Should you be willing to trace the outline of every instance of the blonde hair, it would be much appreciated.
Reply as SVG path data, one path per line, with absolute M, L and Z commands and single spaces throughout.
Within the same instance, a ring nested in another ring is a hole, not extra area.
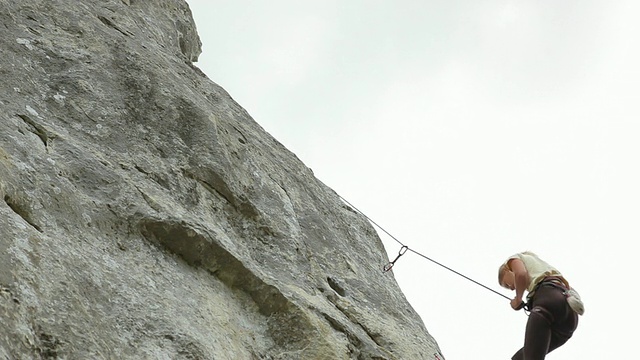
M 506 262 L 499 267 L 498 278 L 498 282 L 500 286 L 504 287 L 503 283 L 502 285 L 502 280 L 504 275 L 507 270 L 511 270 L 510 269 L 508 265 L 508 262 Z

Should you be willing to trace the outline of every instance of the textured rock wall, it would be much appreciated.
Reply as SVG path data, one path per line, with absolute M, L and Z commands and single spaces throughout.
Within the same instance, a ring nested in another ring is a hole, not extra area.
M 436 359 L 437 346 L 389 273 L 383 276 L 379 268 L 388 260 L 381 243 L 371 226 L 320 181 L 297 158 L 261 128 L 225 91 L 208 79 L 192 64 L 200 54 L 200 42 L 187 4 L 180 0 L 9 1 L 0 0 L 1 54 L 0 137 L 0 359 L 60 358 L 86 359 Z

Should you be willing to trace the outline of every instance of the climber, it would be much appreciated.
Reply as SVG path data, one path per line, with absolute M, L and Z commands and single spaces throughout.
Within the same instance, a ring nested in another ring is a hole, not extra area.
M 572 335 L 578 324 L 578 315 L 584 314 L 584 307 L 578 293 L 570 287 L 568 282 L 558 270 L 539 258 L 536 254 L 526 251 L 512 256 L 499 267 L 499 282 L 502 287 L 516 292 L 515 296 L 511 301 L 511 306 L 515 311 L 524 307 L 531 312 L 526 326 L 524 347 L 515 353 L 511 360 L 541 360 L 545 358 L 546 354 L 563 345 Z M 522 299 L 526 290 L 527 291 L 526 304 Z

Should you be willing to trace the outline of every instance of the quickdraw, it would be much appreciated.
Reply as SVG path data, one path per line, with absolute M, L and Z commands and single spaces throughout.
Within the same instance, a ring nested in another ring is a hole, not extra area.
M 383 273 L 390 271 L 393 267 L 395 263 L 401 256 L 405 254 L 408 249 L 408 246 L 404 245 L 403 245 L 400 250 L 398 254 L 394 260 L 384 265 L 383 269 Z

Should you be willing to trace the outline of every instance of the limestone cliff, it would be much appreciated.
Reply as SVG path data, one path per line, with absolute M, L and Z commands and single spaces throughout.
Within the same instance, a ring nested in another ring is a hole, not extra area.
M 0 359 L 436 359 L 437 345 L 405 298 L 391 274 L 381 274 L 381 266 L 388 260 L 382 245 L 371 225 L 318 180 L 308 168 L 260 127 L 231 97 L 193 65 L 200 52 L 200 42 L 187 4 L 181 0 L 0 0 L 1 37 L 0 200 Z

